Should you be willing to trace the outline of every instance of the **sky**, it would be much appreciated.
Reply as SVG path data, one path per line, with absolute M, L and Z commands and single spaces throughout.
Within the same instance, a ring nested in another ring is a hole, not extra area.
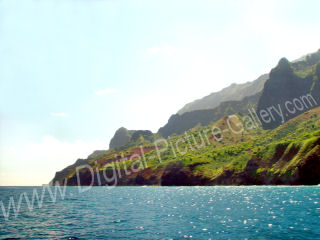
M 96 149 L 108 149 L 109 142 L 116 130 L 121 127 L 132 129 L 148 129 L 155 132 L 168 121 L 169 117 L 189 102 L 207 95 L 235 83 L 242 83 L 254 80 L 274 67 L 282 57 L 294 60 L 308 53 L 317 51 L 320 47 L 320 1 L 284 0 L 251 1 L 175 0 L 89 0 L 0 0 L 0 186 L 39 185 L 50 182 L 56 172 L 73 163 L 79 158 L 85 158 Z

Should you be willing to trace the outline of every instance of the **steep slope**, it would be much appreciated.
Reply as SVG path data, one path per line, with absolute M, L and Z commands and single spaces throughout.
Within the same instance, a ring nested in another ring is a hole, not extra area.
M 51 184 L 55 183 L 72 185 L 205 185 L 287 184 L 320 184 L 320 107 L 316 107 L 320 104 L 320 50 L 292 63 L 285 58 L 281 59 L 276 67 L 270 72 L 270 77 L 265 83 L 263 91 L 238 101 L 221 102 L 219 106 L 213 109 L 200 110 L 173 115 L 166 126 L 159 130 L 162 136 L 171 138 L 160 139 L 149 131 L 132 131 L 122 128 L 117 131 L 116 136 L 111 145 L 115 147 L 107 151 L 95 152 L 86 159 L 80 159 L 74 164 L 57 173 Z M 255 107 L 257 114 L 248 114 L 248 110 Z M 266 115 L 270 121 L 266 122 Z
M 276 106 L 284 111 L 282 115 L 274 113 L 271 121 L 260 118 L 264 128 L 267 129 L 271 129 L 276 127 L 294 117 L 306 111 L 311 108 L 319 106 L 320 102 L 320 80 L 319 75 L 320 69 L 320 51 L 316 52 L 316 53 L 308 55 L 305 61 L 304 60 L 293 63 L 284 58 L 280 60 L 278 65 L 270 71 L 270 77 L 266 82 L 257 106 L 257 112 L 266 111 L 272 111 L 272 108 Z
M 210 95 L 211 97 L 204 99 L 213 100 L 221 94 L 239 96 L 253 92 L 265 84 L 261 94 L 260 92 L 245 98 L 239 101 L 232 101 L 220 102 L 219 106 L 213 109 L 208 109 L 191 111 L 180 114 L 172 115 L 169 119 L 167 124 L 159 129 L 158 133 L 165 137 L 175 134 L 180 134 L 200 124 L 204 126 L 226 115 L 236 113 L 247 113 L 252 107 L 257 108 L 259 113 L 266 111 L 271 116 L 271 120 L 266 120 L 260 117 L 260 121 L 262 122 L 265 129 L 272 129 L 311 108 L 319 106 L 320 100 L 320 81 L 318 75 L 320 71 L 320 51 L 308 55 L 301 60 L 291 63 L 285 58 L 281 59 L 276 67 L 268 75 L 264 75 L 257 80 L 248 84 L 231 86 L 218 93 Z M 277 107 L 284 111 L 282 115 L 276 113 Z M 291 101 L 287 108 L 286 102 Z M 267 81 L 264 79 L 269 76 Z
M 257 126 L 249 129 L 245 129 L 241 132 L 223 131 L 217 135 L 208 134 L 206 130 L 215 127 L 222 129 L 231 128 L 235 130 L 241 125 L 246 126 L 246 119 L 244 115 L 225 117 L 206 127 L 194 129 L 188 133 L 189 142 L 184 134 L 170 139 L 170 144 L 166 145 L 162 142 L 161 144 L 137 146 L 117 152 L 109 151 L 87 161 L 82 164 L 89 164 L 91 168 L 85 167 L 78 169 L 69 167 L 64 170 L 66 178 L 56 175 L 52 183 L 57 181 L 61 184 L 76 185 L 92 185 L 204 185 L 223 185 L 296 184 L 320 184 L 320 108 L 318 107 L 290 120 L 286 123 L 273 130 L 263 130 Z M 178 146 L 182 149 L 189 149 L 183 153 L 169 146 Z M 160 155 L 161 159 L 156 157 Z
M 161 127 L 158 132 L 160 134 L 164 137 L 167 137 L 173 134 L 180 134 L 194 127 L 199 124 L 205 126 L 212 122 L 216 121 L 224 116 L 236 113 L 247 113 L 249 108 L 255 108 L 261 94 L 262 93 L 256 93 L 255 95 L 247 97 L 240 101 L 231 101 L 223 102 L 217 107 L 213 109 L 203 110 L 198 110 L 190 112 L 187 112 L 181 115 L 179 114 L 172 115 L 165 126 Z
M 154 136 L 152 132 L 148 130 L 127 130 L 126 128 L 122 127 L 115 132 L 115 134 L 111 140 L 109 145 L 109 149 L 119 148 L 124 147 L 129 143 L 131 142 L 135 142 L 139 141 L 142 142 L 146 141 L 151 142 L 154 140 Z
M 59 182 L 61 186 L 62 185 L 64 184 L 65 179 L 68 179 L 70 173 L 72 172 L 78 167 L 86 164 L 97 157 L 98 157 L 108 152 L 107 150 L 96 150 L 85 159 L 79 159 L 73 164 L 67 167 L 60 171 L 56 172 L 55 176 L 53 179 L 50 183 L 52 185 L 54 184 L 52 183 Z
M 268 74 L 263 74 L 258 78 L 254 81 L 241 84 L 233 84 L 225 88 L 218 92 L 211 93 L 211 94 L 201 99 L 199 99 L 187 104 L 181 109 L 176 113 L 181 115 L 187 112 L 191 112 L 197 110 L 212 109 L 218 107 L 220 103 L 228 101 L 239 101 L 246 97 L 254 95 L 262 91 L 265 82 L 268 78 Z
M 311 88 L 311 93 L 312 95 L 315 99 L 317 103 L 320 103 L 320 66 L 319 62 L 316 66 L 315 73 L 315 75 L 312 87 Z
M 130 141 L 131 135 L 127 129 L 123 127 L 120 127 L 115 133 L 115 134 L 111 140 L 109 146 L 110 150 L 112 148 L 120 147 L 126 144 Z

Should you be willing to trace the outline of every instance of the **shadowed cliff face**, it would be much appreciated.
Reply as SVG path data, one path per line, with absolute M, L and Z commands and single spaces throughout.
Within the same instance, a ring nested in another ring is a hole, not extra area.
M 273 154 L 268 158 L 259 157 L 259 153 L 251 157 L 248 161 L 244 169 L 240 171 L 236 171 L 232 169 L 224 168 L 222 172 L 217 176 L 213 178 L 208 178 L 193 170 L 200 165 L 207 164 L 208 162 L 197 163 L 187 166 L 180 162 L 172 162 L 164 168 L 160 167 L 155 169 L 149 168 L 143 169 L 140 171 L 128 173 L 123 169 L 119 171 L 114 169 L 99 172 L 91 171 L 87 168 L 80 169 L 77 174 L 67 180 L 67 185 L 76 186 L 76 185 L 87 186 L 91 185 L 98 186 L 125 186 L 148 185 L 171 186 L 191 186 L 214 185 L 310 185 L 316 185 L 320 183 L 320 136 L 307 147 L 305 145 L 295 145 L 284 143 L 276 145 Z M 302 155 L 302 159 L 296 162 L 294 159 Z M 65 180 L 59 183 L 64 184 Z
M 175 163 L 169 164 L 164 171 L 161 177 L 161 183 L 159 183 L 163 186 L 188 186 L 207 185 L 211 185 L 211 180 L 207 178 L 200 176 L 195 175 L 192 169 L 184 167 L 182 163 L 176 162 Z
M 154 140 L 154 137 L 152 132 L 148 130 L 127 130 L 126 128 L 122 127 L 116 131 L 114 136 L 111 140 L 109 146 L 110 149 L 119 148 L 126 146 L 126 144 L 130 143 L 131 142 L 136 142 L 141 140 L 142 143 L 145 140 L 151 142 Z
M 318 145 L 309 155 L 305 157 L 304 161 L 300 163 L 297 174 L 298 178 L 295 183 L 297 184 L 310 185 L 316 185 L 320 183 L 320 146 Z
M 265 111 L 271 112 L 273 120 L 269 121 L 264 120 L 259 113 L 260 121 L 261 121 L 264 129 L 273 129 L 292 118 L 297 116 L 306 111 L 318 106 L 320 102 L 318 101 L 320 92 L 318 79 L 314 71 L 304 77 L 299 76 L 295 73 L 293 65 L 286 59 L 284 58 L 279 61 L 279 63 L 270 73 L 270 77 L 266 82 L 261 96 L 258 103 L 257 108 L 258 113 Z M 276 108 L 282 110 L 282 115 L 275 113 L 272 108 Z M 287 104 L 289 100 L 290 104 Z
M 217 109 L 188 112 L 181 115 L 173 115 L 166 126 L 160 130 L 163 136 L 168 136 L 172 133 L 183 133 L 167 139 L 169 143 L 166 148 L 162 141 L 159 150 L 153 143 L 155 135 L 145 130 L 132 131 L 122 128 L 117 131 L 111 145 L 120 146 L 108 151 L 96 151 L 86 159 L 81 160 L 57 173 L 53 182 L 57 181 L 61 184 L 76 185 L 110 185 L 158 185 L 169 186 L 224 185 L 299 184 L 311 185 L 320 184 L 320 107 L 315 108 L 320 102 L 320 51 L 291 64 L 287 59 L 281 59 L 276 67 L 270 72 L 270 78 L 265 84 L 263 92 L 239 101 L 222 102 Z M 257 102 L 257 112 L 275 107 L 282 110 L 282 116 L 272 113 L 275 120 L 267 123 L 260 117 L 264 128 L 273 130 L 263 130 L 259 124 L 246 125 L 248 109 L 254 107 Z M 187 135 L 193 136 L 196 143 L 202 137 L 201 133 L 208 134 L 207 129 L 215 126 L 225 130 L 220 135 L 222 141 L 216 142 L 214 135 L 208 136 L 206 143 L 200 147 L 185 139 L 184 130 L 191 129 Z M 237 124 L 245 126 L 241 135 L 235 133 L 226 128 L 231 118 L 224 116 L 237 113 L 245 113 L 233 115 L 240 121 L 233 122 L 233 127 Z M 286 110 L 286 102 L 291 100 L 291 108 L 296 98 L 302 105 L 309 104 L 308 106 L 289 114 Z M 182 149 L 187 149 L 185 154 L 179 155 L 173 152 L 178 143 Z M 311 94 L 315 102 L 310 105 L 311 98 L 303 98 Z M 157 160 L 160 148 L 162 161 Z M 76 171 L 77 166 L 80 170 Z
M 115 176 L 115 172 L 109 170 L 104 173 L 100 171 L 98 176 L 94 171 L 93 175 L 87 168 L 79 172 L 79 180 L 76 175 L 67 180 L 67 185 L 76 186 L 80 183 L 81 186 L 88 186 L 92 184 L 94 186 L 136 186 L 147 185 L 170 186 L 195 186 L 218 185 L 316 185 L 320 183 L 320 139 L 313 148 L 311 152 L 306 155 L 302 161 L 288 169 L 286 172 L 273 174 L 266 170 L 258 171 L 263 166 L 264 169 L 271 168 L 276 164 L 286 164 L 295 157 L 294 153 L 285 163 L 283 157 L 288 146 L 280 146 L 275 153 L 271 161 L 267 161 L 257 158 L 253 158 L 249 160 L 244 170 L 239 172 L 227 169 L 223 170 L 221 174 L 215 178 L 211 179 L 198 175 L 188 167 L 183 166 L 180 162 L 170 164 L 164 169 L 160 168 L 155 170 L 148 168 L 138 172 L 126 175 L 125 171 L 121 170 L 119 175 Z M 103 177 L 103 174 L 108 177 L 108 181 Z
M 278 145 L 274 154 L 270 159 L 262 159 L 254 157 L 249 160 L 244 170 L 239 172 L 232 170 L 226 169 L 218 176 L 216 178 L 210 179 L 195 175 L 194 172 L 178 163 L 174 163 L 166 168 L 161 178 L 161 185 L 169 186 L 178 185 L 192 186 L 193 185 L 275 185 L 316 185 L 320 183 L 320 137 L 314 144 L 310 146 L 310 150 L 298 164 L 291 165 L 291 161 L 295 158 L 301 149 L 300 148 L 290 147 L 290 145 Z M 286 171 L 276 173 L 270 172 L 267 170 L 278 165 L 279 169 L 286 167 Z M 265 169 L 261 171 L 258 169 Z
M 256 185 L 283 184 L 294 185 L 298 184 L 315 185 L 320 183 L 320 107 L 302 114 L 273 130 L 264 130 L 258 129 L 251 142 L 246 140 L 231 145 L 220 143 L 223 150 L 219 150 L 216 145 L 208 145 L 198 150 L 194 149 L 183 156 L 163 158 L 161 163 L 157 160 L 149 162 L 138 161 L 138 165 L 133 163 L 144 153 L 146 159 L 155 154 L 156 148 L 147 145 L 143 148 L 135 147 L 125 150 L 127 160 L 122 159 L 115 151 L 99 151 L 94 153 L 87 159 L 79 160 L 74 164 L 57 173 L 53 182 L 57 181 L 61 184 L 86 186 L 90 185 L 101 186 L 113 186 L 150 185 L 175 186 L 216 185 Z M 126 162 L 126 167 L 120 166 L 122 162 Z M 136 156 L 132 161 L 131 156 Z M 227 142 L 227 136 L 223 139 Z M 234 134 L 230 139 L 234 139 Z M 139 167 L 142 162 L 142 168 Z
M 59 183 L 60 185 L 64 185 L 64 180 L 68 178 L 69 174 L 74 171 L 77 167 L 87 164 L 96 157 L 103 154 L 107 152 L 106 150 L 96 150 L 85 159 L 79 159 L 73 164 L 60 171 L 56 172 L 55 176 L 50 183 L 52 185 L 56 185 L 54 184 Z
M 180 134 L 194 127 L 198 124 L 205 126 L 212 122 L 216 121 L 225 116 L 230 115 L 236 113 L 242 113 L 246 114 L 250 108 L 255 107 L 261 94 L 260 92 L 256 94 L 245 98 L 240 101 L 230 101 L 221 103 L 217 108 L 213 109 L 201 110 L 197 110 L 189 112 L 183 113 L 182 115 L 176 114 L 171 116 L 166 125 L 160 128 L 158 132 L 164 137 L 167 137 L 173 134 Z
M 257 158 L 254 158 L 249 161 L 242 175 L 244 178 L 246 183 L 257 185 L 267 185 L 271 184 L 284 185 L 316 185 L 320 183 L 320 138 L 309 148 L 311 149 L 303 158 L 299 163 L 291 165 L 290 161 L 296 157 L 300 149 L 290 149 L 290 145 L 282 145 L 277 148 L 274 155 L 271 159 L 265 160 Z M 272 173 L 268 170 L 275 166 L 283 168 L 287 168 L 286 171 L 276 173 Z M 264 170 L 260 171 L 262 165 Z
M 313 97 L 314 95 L 315 100 L 320 104 L 320 64 L 319 62 L 316 66 L 316 76 L 314 77 L 314 81 L 312 86 L 311 89 L 311 93 Z
M 130 141 L 130 137 L 131 137 L 129 132 L 126 128 L 122 127 L 116 131 L 114 136 L 111 140 L 109 146 L 110 149 L 118 147 L 120 147 L 126 144 Z

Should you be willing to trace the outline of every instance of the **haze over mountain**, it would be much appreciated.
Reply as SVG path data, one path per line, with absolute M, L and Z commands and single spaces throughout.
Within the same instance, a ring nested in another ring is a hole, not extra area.
M 159 129 L 158 133 L 163 137 L 167 137 L 173 134 L 180 134 L 198 125 L 206 126 L 210 123 L 218 120 L 224 116 L 229 115 L 235 113 L 247 113 L 248 109 L 255 108 L 262 92 L 259 92 L 254 95 L 246 97 L 240 101 L 229 101 L 223 102 L 217 107 L 213 109 L 197 110 L 192 111 L 181 114 L 175 114 L 170 117 L 167 124 Z
M 200 99 L 194 101 L 185 105 L 182 109 L 180 109 L 177 113 L 181 115 L 184 113 L 189 112 L 196 110 L 212 109 L 218 106 L 221 102 L 232 101 L 239 101 L 246 97 L 254 95 L 259 92 L 262 91 L 264 84 L 268 78 L 268 74 L 263 74 L 254 81 L 241 84 L 234 83 L 228 87 L 225 88 L 220 91 L 212 93 L 211 94 Z
M 252 82 L 248 82 L 243 84 L 233 84 L 217 92 L 188 104 L 176 114 L 172 115 L 169 119 L 167 124 L 159 129 L 158 133 L 165 138 L 173 134 L 180 134 L 198 125 L 206 126 L 210 123 L 218 120 L 224 116 L 236 113 L 246 114 L 249 109 L 253 108 L 259 111 L 268 107 L 274 102 L 281 105 L 286 101 L 305 94 L 312 92 L 316 101 L 319 102 L 320 83 L 317 77 L 319 66 L 316 70 L 316 65 L 320 60 L 320 50 L 314 53 L 306 55 L 291 63 L 285 58 L 281 59 L 276 67 L 272 69 L 270 74 L 264 74 Z M 110 148 L 120 147 L 130 142 L 130 137 L 134 132 L 121 127 L 115 134 L 110 143 Z M 274 114 L 274 120 L 270 124 L 263 122 L 263 128 L 274 128 L 288 120 L 302 113 L 297 110 L 295 114 L 289 114 L 282 119 L 281 116 Z M 192 108 L 197 110 L 191 110 Z
M 290 63 L 285 57 L 280 60 L 276 67 L 272 69 L 262 91 L 246 97 L 239 101 L 230 101 L 222 102 L 214 109 L 197 110 L 174 115 L 169 119 L 168 124 L 159 130 L 159 134 L 167 138 L 152 142 L 160 136 L 149 131 L 129 131 L 121 127 L 116 133 L 110 144 L 113 148 L 77 162 L 61 171 L 57 172 L 50 184 L 85 185 L 218 185 L 281 184 L 320 184 L 320 178 L 320 78 L 320 50 L 297 61 Z M 241 94 L 247 92 L 246 87 L 250 88 L 255 83 L 250 83 L 239 89 Z M 98 170 L 93 172 L 90 168 Z M 287 102 L 291 104 L 289 109 Z
M 117 129 L 122 126 L 128 129 L 147 129 L 155 133 L 166 124 L 170 116 L 177 113 L 186 104 L 227 87 L 233 83 L 242 84 L 270 71 L 283 56 L 291 61 L 319 49 L 320 38 L 319 16 L 320 1 L 312 0 L 307 4 L 301 0 L 285 1 L 193 1 L 189 0 L 163 1 L 134 0 L 130 1 L 42 1 L 0 1 L 1 20 L 0 91 L 0 130 L 1 134 L 0 155 L 0 186 L 40 185 L 49 181 L 56 169 L 62 169 L 67 165 L 72 165 L 77 158 L 85 158 L 96 149 L 108 149 L 110 141 Z
M 270 107 L 271 103 L 275 102 L 281 104 L 288 100 L 294 99 L 295 96 L 300 96 L 309 92 L 313 89 L 314 96 L 317 100 L 318 96 L 317 86 L 320 85 L 315 77 L 315 66 L 320 60 L 320 51 L 307 55 L 295 61 L 291 64 L 286 59 L 282 59 L 277 67 L 272 70 L 270 74 L 261 75 L 257 80 L 239 85 L 233 84 L 219 92 L 210 95 L 204 98 L 188 104 L 180 112 L 186 111 L 187 106 L 196 108 L 205 107 L 202 109 L 172 115 L 169 119 L 167 124 L 159 129 L 158 133 L 165 137 L 175 134 L 180 134 L 194 127 L 198 124 L 204 126 L 225 116 L 234 113 L 246 113 L 251 107 L 256 108 L 259 102 L 258 110 Z M 263 126 L 266 128 L 273 128 L 279 125 L 279 121 L 284 122 L 301 113 L 297 112 L 283 120 L 278 118 L 282 116 L 275 116 L 276 120 L 271 122 L 270 126 L 264 122 Z M 220 99 L 230 99 L 232 98 L 241 98 L 237 101 L 224 101 Z M 212 109 L 206 109 L 210 106 L 215 106 L 219 106 Z

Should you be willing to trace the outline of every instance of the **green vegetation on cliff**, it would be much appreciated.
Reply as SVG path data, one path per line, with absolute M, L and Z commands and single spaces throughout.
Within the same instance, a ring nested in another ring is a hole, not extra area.
M 168 141 L 162 139 L 155 143 L 136 146 L 116 152 L 111 150 L 87 161 L 91 168 L 99 172 L 100 178 L 105 175 L 107 179 L 98 181 L 97 176 L 92 177 L 88 168 L 80 169 L 79 174 L 82 185 L 90 185 L 92 179 L 94 185 L 111 185 L 116 184 L 121 185 L 203 185 L 224 184 L 228 185 L 249 184 L 317 184 L 320 180 L 320 107 L 303 114 L 272 130 L 263 130 L 260 126 L 252 125 L 250 130 L 242 127 L 246 125 L 243 115 L 222 118 L 218 121 L 205 127 L 198 126 L 185 134 L 172 136 Z M 77 185 L 76 168 L 67 168 L 68 174 L 67 184 Z M 57 177 L 53 180 L 63 184 L 63 179 Z M 221 132 L 212 133 L 212 129 L 220 128 Z
M 86 159 L 80 159 L 74 164 L 57 173 L 51 183 L 74 185 L 236 185 L 259 184 L 320 184 L 320 50 L 294 62 L 289 62 L 286 58 L 281 59 L 276 67 L 272 69 L 262 91 L 246 97 L 239 101 L 232 101 L 220 102 L 218 106 L 213 109 L 204 109 L 173 115 L 165 126 L 159 129 L 159 135 L 145 130 L 131 131 L 124 128 L 118 130 L 110 143 L 110 151 L 97 152 Z

